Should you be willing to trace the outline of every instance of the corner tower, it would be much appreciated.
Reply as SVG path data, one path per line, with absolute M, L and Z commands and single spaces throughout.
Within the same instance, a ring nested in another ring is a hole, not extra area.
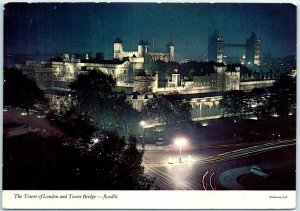
M 114 51 L 114 56 L 113 58 L 117 60 L 123 60 L 123 49 L 122 40 L 120 38 L 116 38 L 115 42 L 114 40 L 114 45 L 113 49 Z
M 174 62 L 174 49 L 175 51 L 174 44 L 171 42 L 170 41 L 167 45 L 167 51 L 169 54 L 169 62 Z
M 142 40 L 138 43 L 138 57 L 145 57 L 146 53 L 148 52 L 150 47 L 148 42 L 146 40 L 146 42 Z

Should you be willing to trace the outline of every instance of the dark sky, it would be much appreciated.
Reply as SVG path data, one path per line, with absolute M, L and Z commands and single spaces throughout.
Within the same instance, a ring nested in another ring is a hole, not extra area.
M 296 6 L 289 4 L 220 4 L 188 3 L 184 4 L 156 3 L 42 3 L 38 4 L 10 3 L 5 5 L 4 18 L 4 46 L 5 54 L 12 53 L 34 53 L 38 51 L 42 53 L 80 52 L 104 52 L 106 59 L 112 59 L 112 46 L 115 39 L 118 35 L 123 41 L 124 50 L 136 50 L 138 41 L 142 38 L 151 42 L 155 36 L 155 49 L 164 51 L 166 45 L 171 39 L 175 46 L 175 59 L 178 61 L 184 58 L 199 60 L 207 54 L 207 42 L 209 34 L 213 33 L 215 29 L 222 35 L 226 43 L 244 43 L 253 31 L 261 38 L 263 53 L 270 53 L 274 56 L 283 56 L 296 53 Z M 231 49 L 232 55 L 236 50 Z

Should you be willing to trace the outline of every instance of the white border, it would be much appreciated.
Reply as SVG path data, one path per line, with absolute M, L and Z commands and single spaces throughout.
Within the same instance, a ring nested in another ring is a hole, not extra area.
M 296 191 L 2 191 L 0 198 L 3 209 L 96 209 L 166 209 L 227 209 L 296 209 Z M 177 0 L 141 0 L 112 0 L 108 1 L 62 0 L 2 0 L 2 9 L 6 3 L 13 2 L 27 2 L 31 3 L 38 2 L 88 2 L 92 3 L 97 2 L 126 2 L 179 3 L 290 3 L 298 6 L 299 0 L 290 0 L 286 1 L 280 0 L 263 0 L 265 1 L 251 0 L 236 1 L 230 0 L 200 0 L 202 1 L 188 0 L 183 1 Z M 91 200 L 74 200 L 70 199 L 64 200 L 46 199 L 48 200 L 20 199 L 14 199 L 16 193 L 41 195 L 39 194 L 76 194 L 80 195 L 85 194 L 93 194 L 99 196 L 114 194 L 118 195 L 118 200 L 101 200 L 97 199 Z M 299 7 L 297 7 L 297 69 L 300 69 L 299 61 L 300 57 L 298 54 L 300 25 L 299 20 Z M 3 30 L 0 33 L 2 39 L 0 56 L 3 58 Z M 0 25 L 3 29 L 3 9 L 0 12 Z M 299 172 L 297 171 L 297 181 L 300 181 Z M 3 89 L 1 86 L 0 91 L 0 95 L 3 96 Z M 0 66 L 3 67 L 3 59 L 0 59 Z M 3 81 L 3 75 L 0 73 L 0 80 Z M 3 109 L 3 101 L 1 97 L 0 102 Z M 275 197 L 286 196 L 288 198 L 277 198 Z M 0 117 L 0 124 L 3 125 L 3 121 Z M 1 141 L 0 147 L 1 151 L 3 147 Z M 300 146 L 297 143 L 297 153 Z M 299 127 L 297 120 L 297 132 Z M 0 131 L 3 132 L 3 128 L 1 126 Z M 299 94 L 300 88 L 296 90 Z M 2 156 L 0 156 L 0 161 L 2 161 Z M 2 185 L 2 180 L 0 180 L 0 185 Z M 299 202 L 299 193 L 297 199 Z M 299 169 L 299 164 L 296 168 Z M 269 196 L 276 196 L 272 198 Z
M 63 208 L 74 209 L 91 209 L 95 208 L 106 209 L 200 209 L 244 209 L 245 207 L 248 209 L 279 209 L 277 208 L 291 209 L 296 208 L 296 191 L 230 191 L 230 193 L 227 191 L 3 191 L 3 208 L 16 209 L 59 209 Z M 48 195 L 65 196 L 68 197 L 63 199 L 57 198 L 44 198 L 43 194 Z M 36 198 L 25 198 L 25 194 L 36 196 Z M 81 197 L 76 199 L 70 197 L 70 194 L 75 197 Z M 110 195 L 114 198 L 109 198 Z

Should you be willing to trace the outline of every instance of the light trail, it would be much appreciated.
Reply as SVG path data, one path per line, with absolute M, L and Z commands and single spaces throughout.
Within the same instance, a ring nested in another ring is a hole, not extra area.
M 155 182 L 161 189 L 172 190 L 201 190 L 201 185 L 196 187 L 195 185 L 202 181 L 197 182 L 198 179 L 194 176 L 195 177 L 189 177 L 189 169 L 178 169 L 185 167 L 176 163 L 171 165 L 166 162 L 162 162 L 156 163 L 154 161 L 150 162 L 151 157 L 144 156 L 143 161 L 144 166 L 149 175 L 156 178 Z M 217 154 L 212 155 L 204 158 L 193 158 L 193 163 L 192 161 L 193 168 L 197 168 L 197 165 L 212 163 L 219 165 L 220 163 L 236 159 L 253 156 L 264 153 L 296 145 L 296 139 L 292 139 L 290 140 L 284 140 L 268 142 L 258 142 L 259 144 L 252 146 Z M 202 183 L 203 186 L 205 184 L 204 190 L 207 190 L 209 185 L 212 190 L 216 190 L 215 178 L 216 178 L 215 172 L 217 167 L 215 167 L 215 170 L 210 174 L 209 181 Z M 240 146 L 244 145 L 240 143 L 238 144 L 230 144 L 229 146 Z M 174 168 L 175 172 L 168 170 L 164 169 L 170 167 Z M 184 179 L 178 179 L 177 174 L 179 174 Z M 214 147 L 218 148 L 227 145 L 220 145 Z M 166 153 L 166 151 L 162 151 L 162 153 Z M 246 143 L 245 146 L 250 145 Z M 160 169 L 157 167 L 161 167 Z
M 175 189 L 190 190 L 197 190 L 197 188 L 196 188 L 189 183 L 184 181 L 174 181 L 174 178 L 170 177 L 172 176 L 166 173 L 168 172 L 165 172 L 150 164 L 150 166 L 148 165 L 149 163 L 150 162 L 144 159 L 143 160 L 144 166 L 147 171 L 149 172 L 148 174 L 153 177 L 155 177 L 157 182 L 163 184 L 163 186 L 167 186 L 168 188 L 165 189 L 171 189 L 171 190 Z M 166 181 L 168 182 L 165 182 Z
M 274 142 L 263 144 L 257 145 L 250 147 L 245 148 L 224 153 L 216 154 L 208 157 L 204 159 L 197 161 L 204 162 L 222 162 L 240 158 L 256 155 L 258 154 L 267 152 L 283 148 L 296 145 L 296 140 L 292 139 L 294 140 L 287 140 Z

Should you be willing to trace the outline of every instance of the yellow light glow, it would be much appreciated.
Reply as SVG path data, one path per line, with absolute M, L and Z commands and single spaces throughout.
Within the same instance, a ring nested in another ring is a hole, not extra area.
M 181 146 L 186 144 L 187 143 L 187 139 L 184 137 L 179 137 L 175 139 L 175 144 L 177 145 L 181 145 Z
M 146 123 L 144 122 L 146 121 L 141 121 L 140 124 L 143 128 L 144 127 Z

